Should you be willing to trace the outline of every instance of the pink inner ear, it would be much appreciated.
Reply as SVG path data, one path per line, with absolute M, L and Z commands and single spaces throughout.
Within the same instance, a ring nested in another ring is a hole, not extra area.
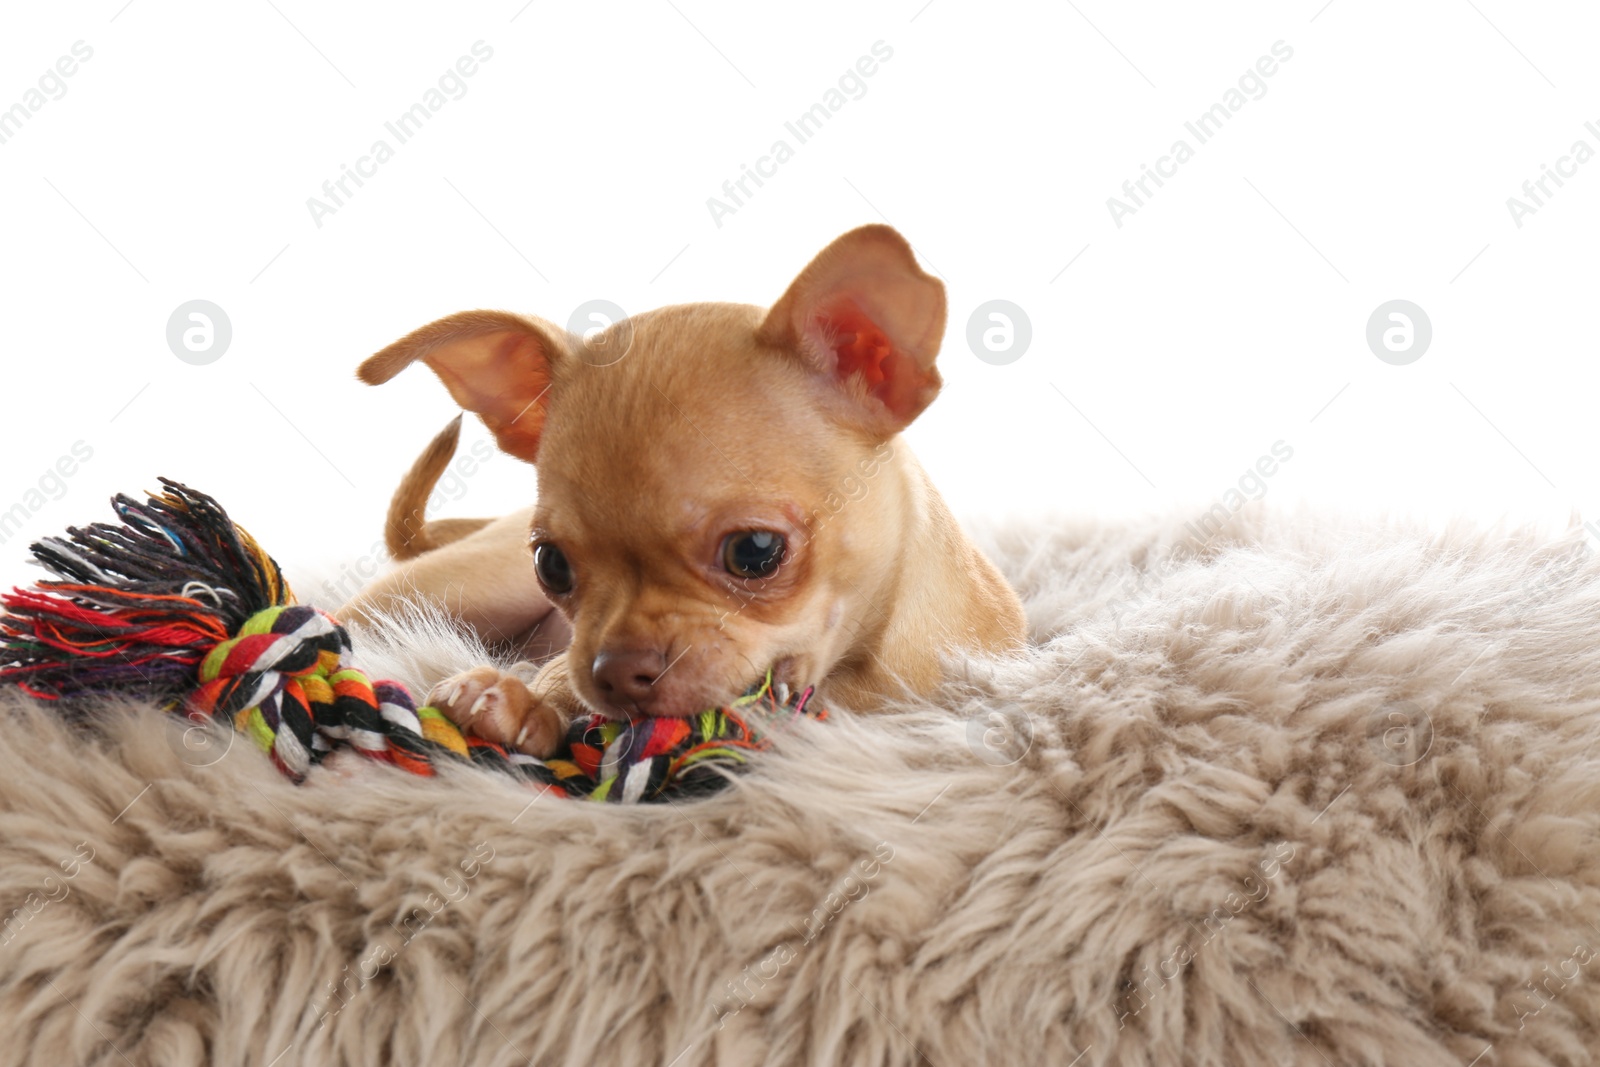
M 551 383 L 548 355 L 538 340 L 524 331 L 508 330 L 473 335 L 440 347 L 425 358 L 461 406 L 480 415 L 504 451 L 533 463 L 536 458 L 545 409 L 542 404 Z
M 834 375 L 841 384 L 858 375 L 870 395 L 882 402 L 895 421 L 904 424 L 914 418 L 926 403 L 925 391 L 937 382 L 936 377 L 924 369 L 911 357 L 895 347 L 886 333 L 850 299 L 844 298 L 833 303 L 818 315 L 822 337 L 828 338 L 835 358 Z

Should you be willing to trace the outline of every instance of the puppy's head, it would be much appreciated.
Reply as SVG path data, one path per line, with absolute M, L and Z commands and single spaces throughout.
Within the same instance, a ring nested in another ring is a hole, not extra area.
M 894 438 L 935 397 L 941 381 L 934 364 L 946 321 L 944 287 L 918 267 L 908 244 L 888 226 L 869 226 L 845 234 L 816 257 L 770 310 L 731 304 L 680 305 L 643 313 L 585 340 L 542 321 L 501 312 L 463 312 L 424 327 L 369 359 L 359 373 L 369 384 L 385 381 L 414 360 L 427 362 L 462 406 L 480 415 L 504 451 L 536 464 L 539 484 L 528 565 L 574 629 L 567 663 L 576 694 L 593 709 L 615 716 L 694 714 L 746 691 L 770 671 L 790 687 L 820 682 L 837 666 L 863 658 L 888 619 L 915 506 L 909 478 L 920 477 Z

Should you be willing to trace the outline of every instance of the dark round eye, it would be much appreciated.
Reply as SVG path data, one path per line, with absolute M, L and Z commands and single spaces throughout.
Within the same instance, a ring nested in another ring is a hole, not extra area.
M 785 555 L 785 541 L 781 535 L 770 531 L 745 531 L 729 535 L 723 543 L 722 554 L 723 565 L 728 572 L 737 577 L 754 579 L 771 577 L 777 570 Z
M 552 543 L 543 542 L 536 545 L 534 549 L 534 561 L 537 578 L 546 592 L 552 595 L 563 595 L 572 591 L 575 581 L 569 561 L 559 547 Z

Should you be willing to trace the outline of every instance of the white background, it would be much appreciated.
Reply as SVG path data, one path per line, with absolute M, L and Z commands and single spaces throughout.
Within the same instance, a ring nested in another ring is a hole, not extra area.
M 0 512 L 22 502 L 28 522 L 0 548 L 5 583 L 26 580 L 25 541 L 107 514 L 105 497 L 171 475 L 214 494 L 287 564 L 368 553 L 396 479 L 454 409 L 439 383 L 420 370 L 375 390 L 351 377 L 362 357 L 428 320 L 467 307 L 508 307 L 562 322 L 580 302 L 603 297 L 630 309 L 706 299 L 768 304 L 828 239 L 866 221 L 892 222 L 948 282 L 952 316 L 941 363 L 947 387 L 908 437 L 959 513 L 982 517 L 1048 511 L 1107 517 L 1210 505 L 1280 438 L 1295 454 L 1269 482 L 1266 502 L 1564 523 L 1573 509 L 1595 515 L 1595 239 L 1600 159 L 1584 167 L 1518 228 L 1505 202 L 1581 138 L 1600 150 L 1600 77 L 1591 56 L 1600 18 L 1583 5 L 1345 0 L 1222 5 L 905 2 L 771 5 L 692 0 L 585 5 L 516 1 L 323 6 L 299 0 L 100 0 L 73 5 L 11 5 L 0 41 L 0 109 L 15 103 L 80 39 L 94 54 L 0 149 L 5 439 Z M 1394 297 L 1417 302 L 1433 320 L 1432 347 L 1407 367 L 1380 362 L 1364 341 L 1368 315 Z M 229 351 L 206 367 L 181 363 L 166 345 L 168 315 L 195 297 L 219 303 L 233 323 Z M 1032 346 L 1009 366 L 982 363 L 965 343 L 967 316 L 993 297 L 1019 304 L 1032 320 Z M 464 483 L 448 513 L 496 513 L 532 499 L 532 470 L 501 455 Z M 481 39 L 494 54 L 406 145 L 384 131 Z M 1184 131 L 1280 40 L 1294 54 L 1206 145 Z M 784 131 L 881 40 L 894 54 L 806 145 Z M 1106 201 L 1183 136 L 1196 155 L 1119 229 Z M 305 202 L 382 137 L 396 156 L 318 228 Z M 705 203 L 781 137 L 796 155 L 719 228 Z M 94 456 L 50 496 L 28 492 L 80 439 Z

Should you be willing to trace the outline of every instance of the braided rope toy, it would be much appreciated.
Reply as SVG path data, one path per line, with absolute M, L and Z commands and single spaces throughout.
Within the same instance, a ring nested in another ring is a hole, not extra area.
M 770 681 L 730 705 L 687 718 L 647 718 L 624 724 L 598 716 L 573 722 L 558 756 L 543 761 L 464 734 L 437 707 L 417 706 L 404 685 L 370 678 L 354 664 L 350 636 L 332 615 L 295 602 L 279 566 L 211 497 L 164 478 L 165 491 L 142 504 L 122 494 L 111 500 L 122 524 L 95 523 L 31 545 L 31 552 L 56 578 L 0 596 L 0 683 L 11 682 L 31 696 L 70 707 L 80 698 L 116 694 L 140 696 L 197 721 L 223 721 L 252 739 L 284 774 L 297 782 L 341 747 L 428 777 L 441 761 L 462 760 L 511 773 L 560 795 L 623 803 L 661 801 L 713 791 L 728 783 L 724 770 L 745 763 L 750 753 L 768 747 L 773 729 L 800 716 L 827 717 L 811 707 L 812 688 L 780 703 Z

